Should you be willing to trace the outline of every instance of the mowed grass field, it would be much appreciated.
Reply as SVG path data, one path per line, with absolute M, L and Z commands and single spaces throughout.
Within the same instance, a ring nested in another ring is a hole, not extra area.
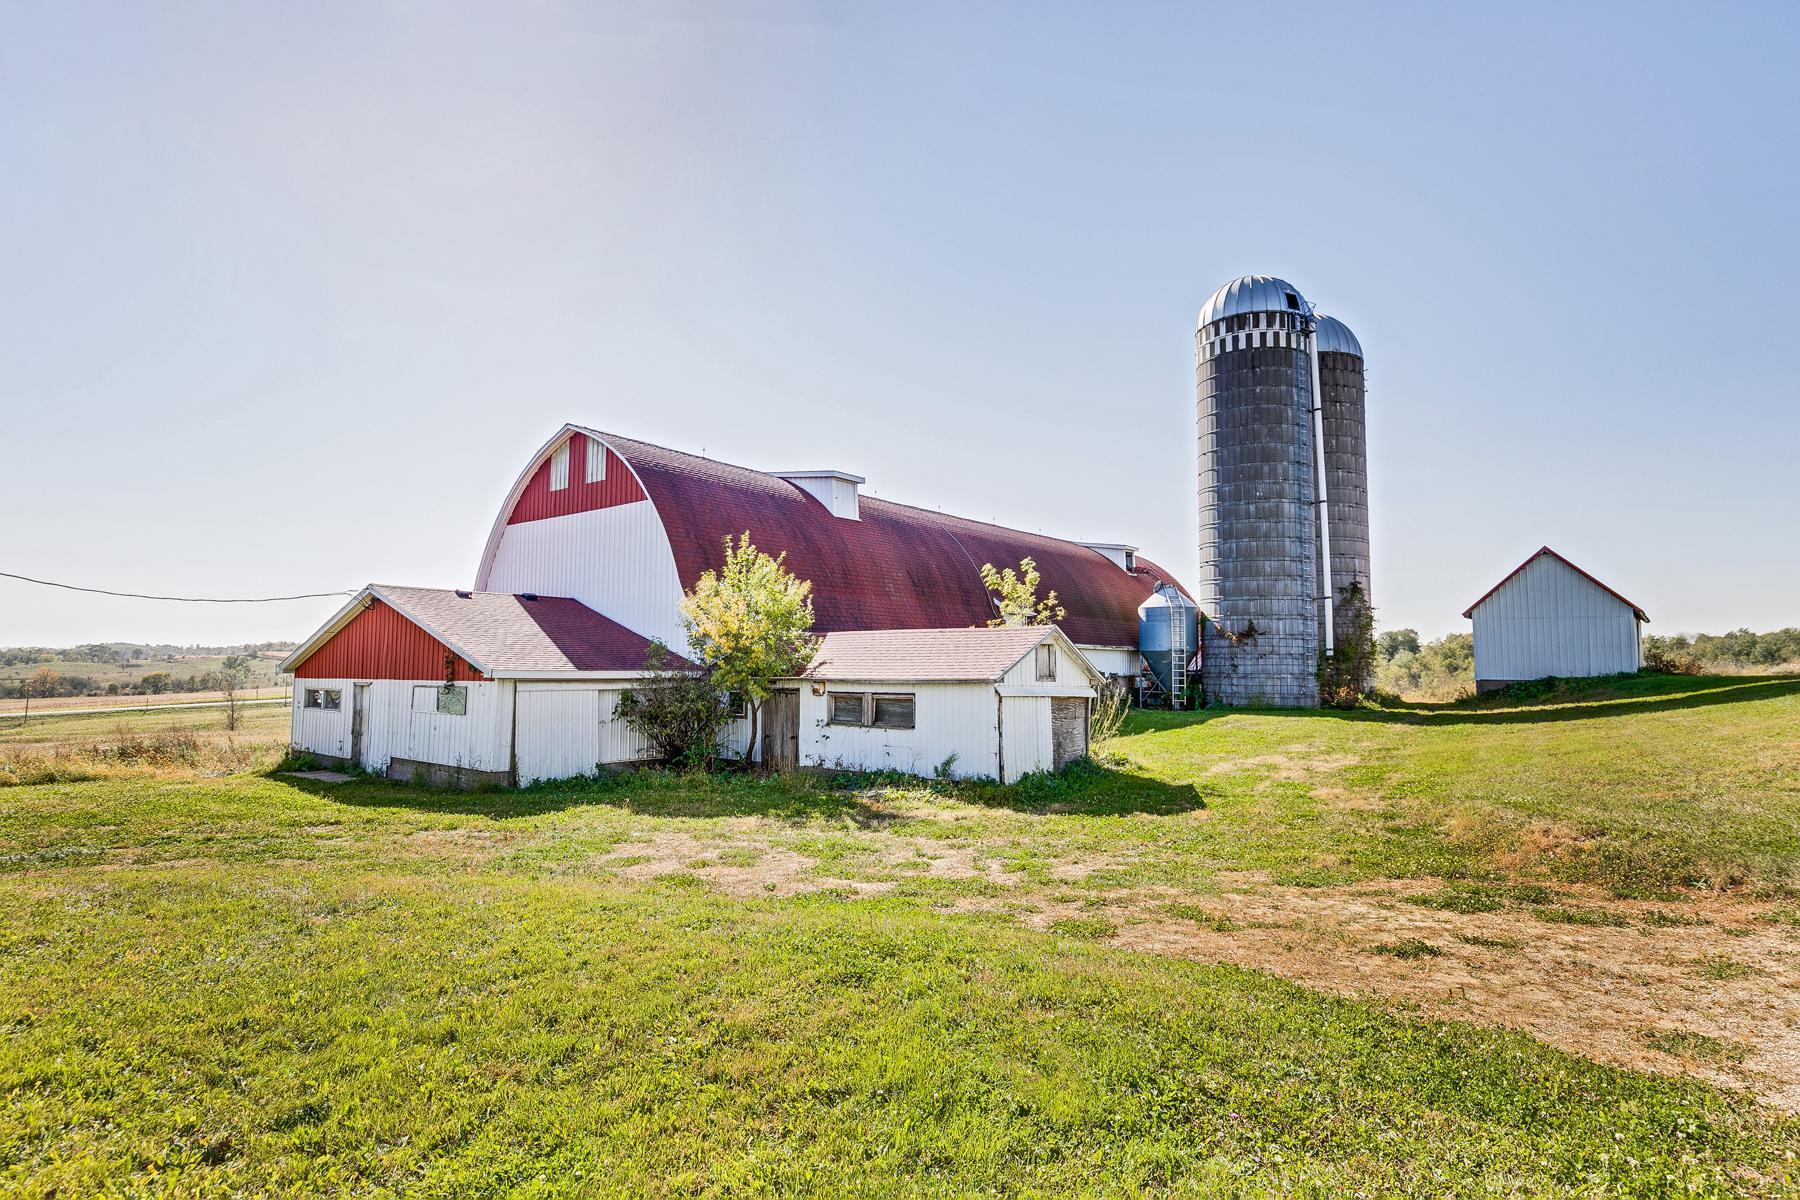
M 1643 678 L 1534 702 L 1351 713 L 1138 715 L 1104 764 L 1011 788 L 855 778 L 699 779 L 650 773 L 510 792 L 454 794 L 372 780 L 334 786 L 263 774 L 178 773 L 0 789 L 0 1190 L 21 1194 L 798 1195 L 1789 1195 L 1800 1185 L 1795 996 L 1800 994 L 1800 679 Z

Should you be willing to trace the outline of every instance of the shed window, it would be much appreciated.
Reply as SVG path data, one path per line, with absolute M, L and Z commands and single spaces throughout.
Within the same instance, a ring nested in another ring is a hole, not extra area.
M 552 453 L 550 464 L 549 489 L 553 491 L 566 489 L 569 484 L 569 443 L 565 442 Z
M 412 711 L 416 713 L 427 713 L 447 715 L 467 715 L 467 688 L 463 686 L 414 685 Z
M 309 688 L 304 691 L 303 704 L 305 708 L 336 711 L 341 709 L 341 690 L 331 689 Z
M 1040 682 L 1054 681 L 1057 677 L 1057 660 L 1056 645 L 1049 643 L 1043 643 L 1036 648 L 1036 679 Z
M 589 437 L 586 441 L 586 465 L 585 480 L 589 483 L 605 481 L 606 473 L 605 447 L 599 440 Z
M 875 695 L 872 702 L 873 715 L 872 724 L 877 728 L 900 729 L 912 729 L 915 723 L 915 698 L 911 695 Z
M 911 694 L 889 694 L 833 692 L 830 697 L 830 724 L 834 725 L 897 729 L 911 729 L 915 727 L 915 696 Z
M 1137 567 L 1136 552 L 1131 550 L 1126 550 L 1123 555 L 1125 568 L 1128 573 L 1136 573 Z

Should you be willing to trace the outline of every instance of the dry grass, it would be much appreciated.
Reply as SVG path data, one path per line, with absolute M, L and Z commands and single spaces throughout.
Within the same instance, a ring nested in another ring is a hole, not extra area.
M 141 733 L 124 728 L 111 737 L 33 745 L 0 745 L 0 787 L 155 776 L 210 777 L 272 767 L 286 750 L 285 742 L 250 736 L 216 735 L 180 728 Z

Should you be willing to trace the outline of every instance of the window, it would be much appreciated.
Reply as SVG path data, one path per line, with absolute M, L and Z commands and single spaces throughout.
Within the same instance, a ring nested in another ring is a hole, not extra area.
M 873 697 L 873 725 L 878 728 L 899 729 L 910 729 L 914 727 L 915 715 L 915 701 L 912 695 L 878 695 Z
M 915 727 L 915 698 L 912 694 L 834 693 L 829 698 L 830 717 L 828 722 L 833 725 L 868 727 L 888 729 L 911 729 Z
M 728 692 L 726 698 L 726 707 L 733 720 L 746 720 L 749 715 L 749 707 L 747 699 L 741 692 Z
M 1136 552 L 1131 550 L 1126 550 L 1123 555 L 1126 572 L 1135 574 L 1137 569 Z
M 1057 677 L 1057 659 L 1056 646 L 1051 643 L 1043 643 L 1036 648 L 1036 679 L 1040 682 L 1054 681 Z
M 553 452 L 550 462 L 549 489 L 553 491 L 566 489 L 569 484 L 569 443 L 565 442 Z
M 586 438 L 586 461 L 585 482 L 592 483 L 604 481 L 606 474 L 605 446 L 598 439 Z
M 337 711 L 341 709 L 341 690 L 331 689 L 310 688 L 305 690 L 303 697 L 303 707 L 328 711 Z
M 413 689 L 412 712 L 448 715 L 467 715 L 467 688 L 463 686 L 415 685 Z

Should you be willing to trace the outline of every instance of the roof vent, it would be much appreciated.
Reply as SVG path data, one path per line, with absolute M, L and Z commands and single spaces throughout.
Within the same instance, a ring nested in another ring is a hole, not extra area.
M 520 598 L 525 601 L 532 602 L 538 601 L 539 597 L 536 593 L 527 592 L 521 594 Z
M 456 589 L 455 594 L 458 598 L 465 599 L 470 599 L 472 595 L 471 591 L 462 589 Z
M 837 470 L 812 470 L 806 471 L 771 472 L 776 477 L 789 482 L 814 497 L 836 517 L 853 520 L 859 520 L 859 486 L 866 481 L 864 477 Z

